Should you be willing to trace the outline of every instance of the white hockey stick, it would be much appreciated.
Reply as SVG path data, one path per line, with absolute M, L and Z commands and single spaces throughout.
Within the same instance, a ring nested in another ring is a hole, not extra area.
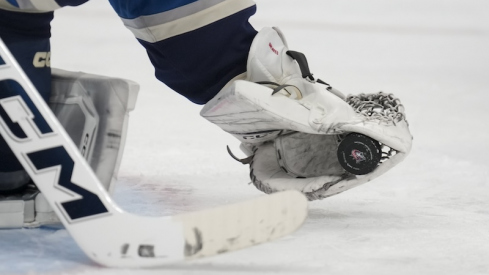
M 96 262 L 105 266 L 126 267 L 152 267 L 179 260 L 209 256 L 250 246 L 275 239 L 295 231 L 303 222 L 307 215 L 307 201 L 303 195 L 294 191 L 288 191 L 244 202 L 201 211 L 166 217 L 143 217 L 124 212 L 116 206 L 76 147 L 1 40 L 0 41 L 0 82 L 6 81 L 18 89 L 0 90 L 0 133 L 51 205 L 65 227 L 85 253 Z

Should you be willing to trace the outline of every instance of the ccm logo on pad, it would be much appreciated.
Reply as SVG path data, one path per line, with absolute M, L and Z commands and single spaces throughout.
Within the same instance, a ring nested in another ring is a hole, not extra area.
M 37 52 L 34 57 L 33 62 L 33 66 L 37 68 L 50 67 L 50 64 L 51 52 Z

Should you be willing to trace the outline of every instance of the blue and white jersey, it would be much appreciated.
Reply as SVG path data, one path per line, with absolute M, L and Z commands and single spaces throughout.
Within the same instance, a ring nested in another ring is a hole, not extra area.
M 237 75 L 245 72 L 247 55 L 256 32 L 247 20 L 257 11 L 253 0 L 108 0 L 126 26 L 146 49 L 149 57 L 155 68 L 155 76 L 172 89 L 198 104 L 204 104 L 209 100 L 230 80 Z M 26 37 L 38 37 L 49 38 L 50 26 L 53 11 L 64 6 L 75 6 L 83 4 L 89 0 L 0 0 L 0 37 L 8 42 L 19 33 Z

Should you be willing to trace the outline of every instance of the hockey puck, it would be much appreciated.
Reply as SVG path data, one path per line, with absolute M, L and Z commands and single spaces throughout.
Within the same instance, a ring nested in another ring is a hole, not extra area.
M 364 175 L 373 171 L 378 165 L 381 159 L 381 147 L 378 141 L 364 135 L 356 133 L 351 133 L 344 138 L 340 143 L 337 150 L 337 155 L 340 165 L 348 172 L 357 175 Z

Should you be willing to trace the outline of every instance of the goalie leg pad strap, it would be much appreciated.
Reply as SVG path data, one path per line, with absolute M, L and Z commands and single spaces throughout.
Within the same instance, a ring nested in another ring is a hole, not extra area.
M 39 192 L 35 186 L 30 184 L 21 192 L 8 195 L 0 195 L 0 228 L 18 228 L 24 226 L 34 227 L 43 224 L 55 223 L 59 222 L 53 211 L 44 198 Z
M 0 200 L 0 228 L 18 228 L 23 226 L 24 222 L 24 208 L 25 202 L 22 200 Z
M 14 190 L 21 187 L 27 185 L 25 184 L 29 183 L 30 179 L 28 175 L 24 170 L 19 170 L 21 171 L 4 172 L 0 172 L 0 191 Z

